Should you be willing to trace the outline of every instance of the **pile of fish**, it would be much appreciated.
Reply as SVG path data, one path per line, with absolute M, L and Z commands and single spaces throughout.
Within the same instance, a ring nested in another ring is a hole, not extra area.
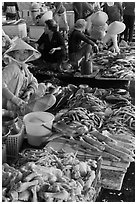
M 64 149 L 66 143 L 67 145 L 66 149 L 72 151 L 71 147 L 80 154 L 87 155 L 92 158 L 100 156 L 104 159 L 113 161 L 132 162 L 134 161 L 135 139 L 135 108 L 131 102 L 131 98 L 128 91 L 123 89 L 106 89 L 92 88 L 86 85 L 80 85 L 75 91 L 74 95 L 66 103 L 62 108 L 56 115 L 54 124 L 54 128 L 61 131 L 55 133 L 49 138 L 49 142 L 48 146 L 54 147 L 58 144 L 64 144 Z
M 77 157 L 77 155 L 73 153 L 57 152 L 52 149 L 43 148 L 39 150 L 33 149 L 27 149 L 20 153 L 20 157 L 16 164 L 11 166 L 6 163 L 2 164 L 2 201 L 5 202 L 79 202 L 94 201 L 94 197 L 96 194 L 96 187 L 98 182 L 100 178 L 101 158 L 97 161 L 90 159 L 86 161 L 80 161 Z
M 117 60 L 112 64 L 107 66 L 105 66 L 105 68 L 100 70 L 99 75 L 98 77 L 103 78 L 113 78 L 120 79 L 133 80 L 135 77 L 135 65 L 131 62 L 128 60 L 119 59 Z
M 94 64 L 99 66 L 100 71 L 98 73 L 95 77 L 96 79 L 100 78 L 117 79 L 131 80 L 135 79 L 135 53 L 130 53 L 130 49 L 127 54 L 125 51 L 124 54 L 122 52 L 121 55 L 115 55 L 110 52 L 111 51 L 106 51 L 94 56 L 93 60 Z

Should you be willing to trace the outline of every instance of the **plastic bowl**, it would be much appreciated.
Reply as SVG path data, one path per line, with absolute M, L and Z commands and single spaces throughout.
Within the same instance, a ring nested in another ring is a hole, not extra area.
M 12 125 L 12 124 L 17 122 L 18 118 L 18 114 L 15 112 L 4 109 L 2 109 L 2 125 L 4 126 L 8 126 Z

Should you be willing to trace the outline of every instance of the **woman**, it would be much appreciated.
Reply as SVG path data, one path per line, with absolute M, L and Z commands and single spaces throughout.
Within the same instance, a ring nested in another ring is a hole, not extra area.
M 45 31 L 42 35 L 38 40 L 36 43 L 38 44 L 38 49 L 41 53 L 42 54 L 42 58 L 46 63 L 51 65 L 51 67 L 54 63 L 56 69 L 60 70 L 60 67 L 62 62 L 65 57 L 65 43 L 64 39 L 58 30 L 58 27 L 56 23 L 53 19 L 52 19 L 45 21 Z
M 64 37 L 66 33 L 67 34 L 69 30 L 69 28 L 67 20 L 66 9 L 63 4 L 62 2 L 54 2 L 55 10 L 53 14 L 55 20 L 59 26 L 59 30 L 62 31 L 63 31 Z
M 12 110 L 19 110 L 22 112 L 27 104 L 27 102 L 30 98 L 33 93 L 34 95 L 38 87 L 38 83 L 37 80 L 29 70 L 27 65 L 26 62 L 33 60 L 39 57 L 40 57 L 40 53 L 32 47 L 19 38 L 17 38 L 14 42 L 14 44 L 5 52 L 5 56 L 10 58 L 10 63 L 5 67 L 4 68 L 2 72 L 2 108 Z
M 90 38 L 90 37 L 84 34 L 86 27 L 87 24 L 85 20 L 83 19 L 79 19 L 75 24 L 74 29 L 70 34 L 68 43 L 69 57 L 70 62 L 77 70 L 78 66 L 78 61 L 84 57 L 86 61 L 88 61 L 92 52 L 92 48 L 95 52 L 98 52 L 98 47 Z
M 98 41 L 102 41 L 106 33 L 107 27 L 108 27 L 107 23 L 106 23 L 108 19 L 108 15 L 104 12 L 102 11 L 98 11 L 94 13 L 91 16 L 91 29 L 88 31 L 90 36 L 91 36 L 91 38 L 97 41 L 98 39 Z

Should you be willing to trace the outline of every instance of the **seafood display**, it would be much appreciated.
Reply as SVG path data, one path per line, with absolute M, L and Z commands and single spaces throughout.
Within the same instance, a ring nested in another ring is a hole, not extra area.
M 106 53 L 99 53 L 97 57 L 96 55 L 94 58 L 94 63 L 99 65 L 99 71 L 95 77 L 97 79 L 118 79 L 123 80 L 121 79 L 128 80 L 134 80 L 135 78 L 135 61 L 134 52 L 130 52 L 132 53 L 130 55 L 126 53 L 117 56 L 113 55 L 112 54 L 110 51 L 106 51 Z
M 82 75 L 81 72 L 81 66 L 80 64 L 78 71 L 74 70 L 72 65 L 65 61 L 62 65 L 62 70 L 60 73 L 56 72 L 52 69 L 50 67 L 46 67 L 46 71 L 45 68 L 45 64 L 42 64 L 42 62 L 40 62 L 41 66 L 37 65 L 35 61 L 30 64 L 30 66 L 31 72 L 40 79 L 43 78 L 44 75 L 50 78 L 54 76 L 58 78 L 60 78 L 63 76 L 69 76 L 76 79 L 79 78 L 89 78 L 99 80 L 103 79 L 108 80 L 113 80 L 111 79 L 118 80 L 134 80 L 135 78 L 135 46 L 131 46 L 133 47 L 120 47 L 121 51 L 120 54 L 116 54 L 108 50 L 100 50 L 98 54 L 93 54 L 92 59 L 93 66 L 93 70 L 92 74 L 86 75 Z
M 76 202 L 93 201 L 96 194 L 96 189 L 97 183 L 100 179 L 101 157 L 96 161 L 90 159 L 86 161 L 81 161 L 78 159 L 76 154 L 72 153 L 58 152 L 50 148 L 50 149 L 45 148 L 41 150 L 31 149 L 27 149 L 20 153 L 20 158 L 17 163 L 11 166 L 6 163 L 2 164 L 2 198 L 3 202 L 59 202 Z
M 135 122 L 135 108 L 131 102 L 131 98 L 128 91 L 123 89 L 104 89 L 92 88 L 86 85 L 81 85 L 78 87 L 69 86 L 69 90 L 70 88 L 73 93 L 72 87 L 75 90 L 72 97 L 67 101 L 63 104 L 62 108 L 56 115 L 54 123 L 54 129 L 58 130 L 52 134 L 48 140 L 49 142 L 49 146 L 53 147 L 55 142 L 69 145 L 73 148 L 70 151 L 74 150 L 79 152 L 83 152 L 84 155 L 90 155 L 91 158 L 95 158 L 98 156 L 102 156 L 102 158 L 113 161 L 132 162 L 134 161 L 135 139 L 134 140 Z M 65 90 L 63 87 L 63 91 Z M 129 135 L 127 138 L 127 134 Z
M 68 84 L 67 86 L 55 85 L 48 83 L 47 92 L 56 96 L 56 103 L 48 110 L 56 116 L 53 124 L 52 133 L 48 138 L 42 149 L 26 149 L 20 153 L 16 162 L 11 165 L 7 163 L 2 164 L 2 201 L 5 202 L 90 202 L 95 200 L 98 193 L 98 189 L 102 187 L 111 189 L 120 190 L 124 176 L 130 163 L 135 161 L 135 107 L 132 103 L 132 99 L 127 89 L 113 88 L 104 89 L 102 88 L 92 88 L 85 84 L 78 85 Z M 96 80 L 105 79 L 115 80 L 119 79 L 134 80 L 135 76 L 135 67 L 134 48 L 127 52 L 124 50 L 121 54 L 116 56 L 109 51 L 96 54 L 93 58 L 93 64 L 98 70 L 94 76 Z M 59 73 L 51 73 L 50 70 L 45 73 L 45 67 L 42 69 L 37 69 L 35 75 L 39 74 L 53 76 L 58 76 Z M 73 73 L 75 77 L 80 77 L 79 73 Z M 31 70 L 37 67 L 32 65 Z M 112 184 L 116 179 L 116 184 Z M 72 71 L 70 67 L 70 72 Z
M 34 150 L 23 152 L 20 155 L 17 163 L 11 167 L 7 164 L 3 164 L 3 201 L 32 201 L 47 201 L 92 201 L 96 191 L 95 186 L 90 183 L 91 180 L 94 183 L 90 177 L 90 171 L 93 170 L 96 176 L 96 169 L 91 168 L 91 164 L 98 160 L 101 156 L 103 165 L 100 166 L 103 179 L 100 183 L 100 187 L 104 183 L 106 178 L 103 177 L 104 171 L 104 164 L 109 165 L 106 167 L 116 169 L 120 167 L 120 172 L 125 173 L 130 162 L 134 162 L 135 158 L 135 107 L 131 101 L 131 97 L 128 91 L 124 89 L 115 89 L 111 88 L 107 89 L 96 88 L 92 88 L 87 85 L 81 85 L 77 86 L 70 84 L 67 86 L 54 86 L 50 83 L 49 93 L 56 95 L 56 102 L 50 111 L 55 114 L 55 119 L 53 123 L 52 133 L 46 141 L 46 145 L 44 149 Z M 79 173 L 74 176 L 74 169 L 78 169 L 77 164 L 83 162 L 81 166 L 87 165 L 90 160 L 91 163 L 88 167 L 87 178 Z M 83 182 L 92 187 L 85 191 L 85 187 L 81 187 L 77 193 L 75 193 L 76 189 L 81 185 L 76 181 L 79 179 L 78 175 L 82 178 Z M 61 176 L 57 177 L 51 170 L 55 170 L 60 172 Z M 68 162 L 70 158 L 72 163 L 64 163 L 64 156 Z M 72 182 L 75 188 L 74 190 L 72 187 Z M 50 149 L 50 153 L 46 151 Z M 112 188 L 110 184 L 108 188 Z

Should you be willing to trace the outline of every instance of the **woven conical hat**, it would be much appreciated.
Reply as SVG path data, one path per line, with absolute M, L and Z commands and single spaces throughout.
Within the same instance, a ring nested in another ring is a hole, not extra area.
M 108 7 L 109 6 L 113 6 L 114 4 L 114 2 L 107 2 Z
M 108 26 L 107 31 L 108 34 L 114 35 L 122 33 L 125 29 L 126 28 L 125 24 L 119 21 L 115 21 L 113 22 Z
M 34 2 L 33 2 L 31 6 L 31 10 L 36 10 L 40 9 L 40 7 L 38 3 Z
M 40 23 L 44 25 L 45 23 L 45 21 L 52 19 L 53 19 L 53 12 L 51 11 L 46 11 L 42 16 L 40 20 Z
M 10 57 L 11 57 L 10 53 L 16 50 L 29 50 L 33 51 L 33 54 L 30 56 L 29 57 L 26 61 L 31 61 L 37 59 L 41 56 L 40 52 L 35 49 L 31 46 L 25 42 L 20 38 L 19 38 L 15 39 L 15 40 L 13 44 L 5 53 L 5 55 L 9 56 Z
M 97 11 L 97 12 L 92 14 L 91 16 L 91 20 L 92 24 L 97 25 L 102 25 L 106 23 L 108 19 L 108 16 L 105 12 L 101 11 Z

